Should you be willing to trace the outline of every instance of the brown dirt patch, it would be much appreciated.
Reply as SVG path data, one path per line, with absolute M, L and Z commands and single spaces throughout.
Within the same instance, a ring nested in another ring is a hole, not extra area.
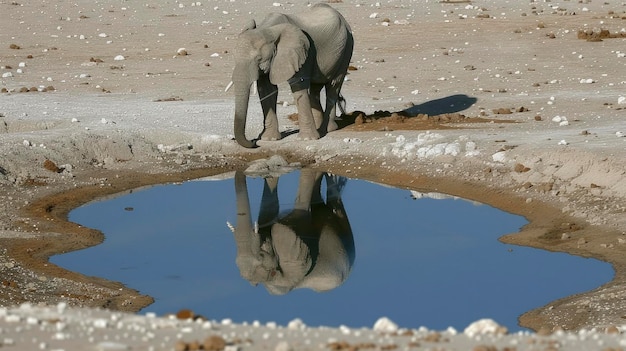
M 403 111 L 395 112 L 381 110 L 370 114 L 360 111 L 355 111 L 341 116 L 337 121 L 339 129 L 347 131 L 357 131 L 361 132 L 374 131 L 413 130 L 440 130 L 445 129 L 468 128 L 469 124 L 480 123 L 518 123 L 515 121 L 494 119 L 482 117 L 468 117 L 460 113 L 446 113 L 434 115 L 430 115 L 422 113 L 415 115 L 411 115 Z M 289 115 L 289 119 L 297 123 L 298 117 L 298 113 Z
M 602 41 L 602 39 L 621 38 L 626 38 L 626 33 L 622 32 L 612 33 L 606 29 L 597 30 L 591 29 L 585 30 L 579 30 L 577 34 L 578 39 L 581 39 L 589 41 Z

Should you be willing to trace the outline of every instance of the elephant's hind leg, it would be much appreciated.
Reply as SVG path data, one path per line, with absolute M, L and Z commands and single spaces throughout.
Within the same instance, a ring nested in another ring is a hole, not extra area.
M 336 107 L 339 100 L 339 95 L 343 79 L 342 79 L 337 83 L 333 84 L 329 83 L 325 85 L 326 101 L 325 120 L 329 121 L 327 122 L 326 131 L 331 132 L 339 128 L 336 122 Z

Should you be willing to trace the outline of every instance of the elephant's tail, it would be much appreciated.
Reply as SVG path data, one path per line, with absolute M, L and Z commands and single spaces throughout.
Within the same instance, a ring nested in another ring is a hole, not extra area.
M 342 115 L 346 115 L 346 101 L 342 94 L 340 93 L 339 92 L 338 99 L 338 106 L 342 114 Z

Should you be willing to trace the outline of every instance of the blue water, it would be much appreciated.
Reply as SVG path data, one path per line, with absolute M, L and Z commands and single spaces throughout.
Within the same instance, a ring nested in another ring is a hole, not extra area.
M 371 327 L 379 317 L 386 316 L 403 327 L 444 329 L 451 326 L 461 330 L 477 319 L 489 317 L 513 330 L 518 330 L 517 317 L 524 312 L 565 296 L 593 289 L 610 280 L 614 274 L 610 265 L 597 260 L 503 244 L 496 239 L 504 234 L 518 231 L 527 222 L 524 218 L 487 206 L 460 199 L 414 199 L 409 191 L 387 187 L 360 180 L 349 179 L 341 196 L 353 232 L 355 261 L 343 284 L 332 290 L 320 293 L 307 289 L 297 289 L 281 296 L 271 295 L 261 283 L 255 287 L 243 278 L 235 261 L 237 253 L 234 237 L 225 222 L 236 223 L 234 179 L 215 181 L 194 181 L 173 185 L 160 185 L 103 201 L 93 202 L 72 211 L 69 216 L 70 221 L 103 231 L 106 237 L 103 245 L 52 257 L 51 262 L 71 270 L 120 282 L 155 298 L 156 302 L 143 311 L 163 314 L 188 308 L 211 319 L 230 318 L 236 322 L 251 321 L 286 323 L 299 317 L 308 325 Z M 281 207 L 293 206 L 300 173 L 294 172 L 280 178 L 278 189 Z M 263 183 L 261 178 L 247 178 L 253 219 L 258 215 Z

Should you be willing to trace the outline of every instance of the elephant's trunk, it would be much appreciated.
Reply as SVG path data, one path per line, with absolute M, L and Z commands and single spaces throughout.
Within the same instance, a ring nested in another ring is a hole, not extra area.
M 237 255 L 236 262 L 242 275 L 247 279 L 252 276 L 260 251 L 260 238 L 257 227 L 252 224 L 246 178 L 242 171 L 237 171 L 235 177 L 235 184 L 237 215 L 237 219 L 236 226 L 233 232 L 235 238 L 237 249 Z
M 253 148 L 257 146 L 255 142 L 247 139 L 245 133 L 246 122 L 247 118 L 247 114 L 249 99 L 249 88 L 246 94 L 237 94 L 235 101 L 236 106 L 235 106 L 234 129 L 235 140 L 242 146 L 248 148 Z
M 257 146 L 255 142 L 247 139 L 245 133 L 250 93 L 250 86 L 255 79 L 246 74 L 251 69 L 243 69 L 238 65 L 235 69 L 233 76 L 235 91 L 235 106 L 234 129 L 235 140 L 242 146 L 248 148 L 253 148 Z M 255 67 L 254 69 L 259 69 Z
M 235 188 L 236 196 L 237 218 L 236 225 L 234 233 L 238 248 L 248 252 L 256 251 L 260 246 L 260 242 L 253 242 L 258 236 L 257 230 L 252 223 L 246 177 L 244 173 L 238 170 L 235 175 Z

